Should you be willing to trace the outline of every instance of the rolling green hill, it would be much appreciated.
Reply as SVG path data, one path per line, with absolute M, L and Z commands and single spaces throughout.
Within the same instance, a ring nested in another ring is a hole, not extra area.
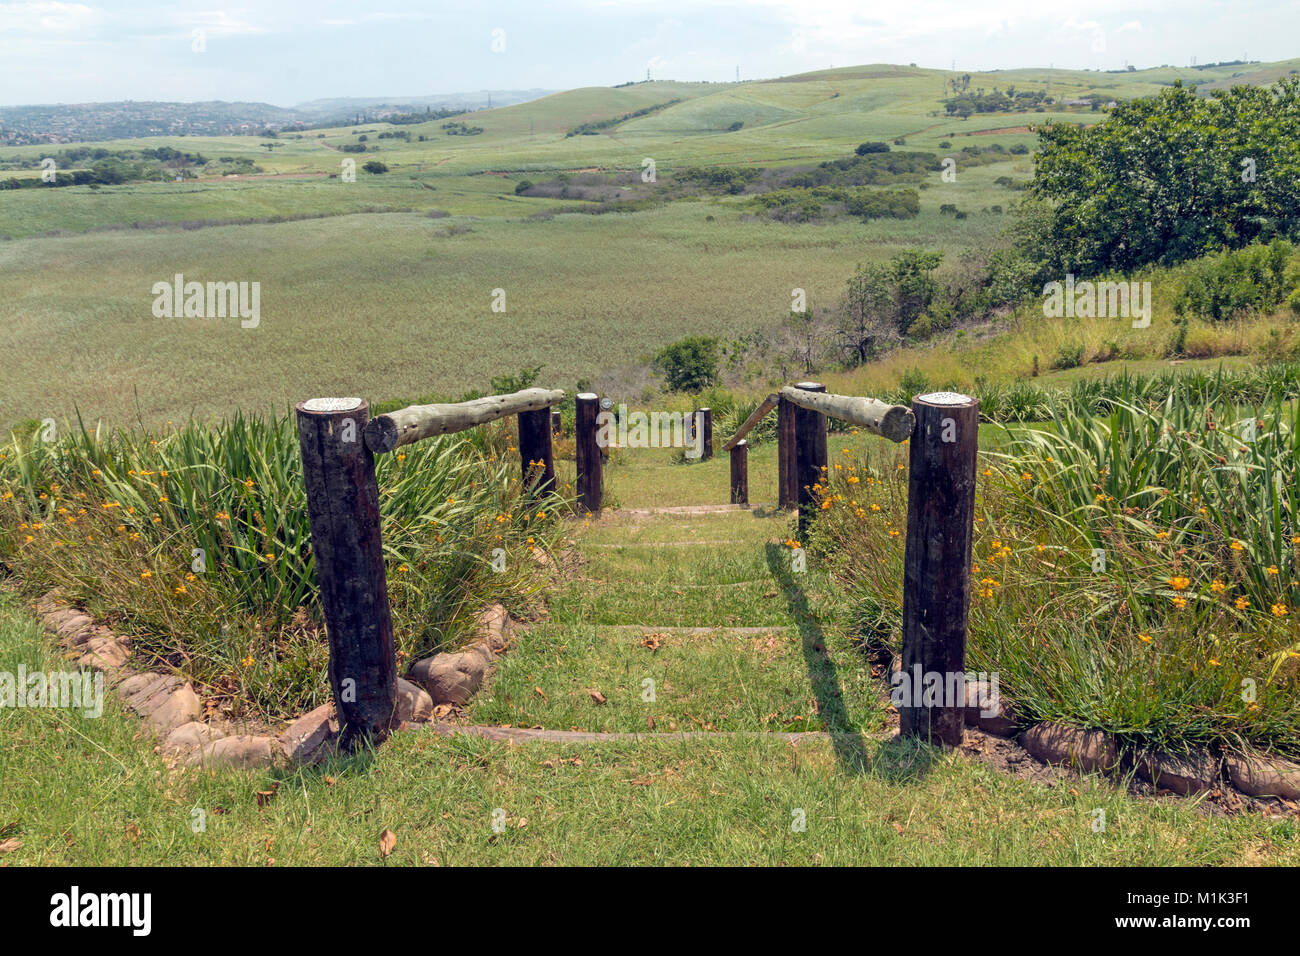
M 803 288 L 817 307 L 834 306 L 857 264 L 918 245 L 947 250 L 950 260 L 993 241 L 1033 167 L 1031 155 L 997 155 L 990 164 L 961 166 L 956 183 L 941 182 L 937 173 L 919 183 L 920 213 L 915 219 L 786 224 L 762 218 L 744 196 L 696 195 L 612 215 L 565 215 L 605 211 L 592 201 L 515 195 L 520 182 L 588 171 L 623 172 L 632 198 L 647 157 L 668 180 L 682 166 L 808 166 L 849 156 L 863 140 L 905 141 L 907 149 L 960 157 L 962 147 L 1034 147 L 1033 126 L 1050 120 L 1093 124 L 1106 114 L 1083 107 L 951 117 L 942 109 L 951 73 L 910 67 L 866 65 L 742 83 L 646 82 L 614 88 L 581 88 L 458 118 L 481 133 L 448 136 L 446 120 L 401 127 L 375 123 L 278 137 L 161 137 L 100 143 L 109 152 L 169 146 L 215 158 L 249 158 L 266 172 L 250 176 L 210 176 L 194 168 L 186 181 L 0 190 L 0 345 L 22 360 L 0 394 L 0 422 L 86 413 L 89 418 L 158 420 L 273 404 L 328 392 L 368 395 L 459 393 L 521 366 L 544 364 L 543 379 L 565 387 L 581 379 L 611 381 L 668 342 L 691 331 L 735 336 L 788 315 L 792 288 Z M 1148 96 L 1176 80 L 1213 84 L 1267 79 L 1293 70 L 1300 61 L 1203 69 L 1167 68 L 1122 73 L 1029 69 L 970 75 L 969 88 L 1049 89 L 1059 99 Z M 150 287 L 178 273 L 197 280 L 260 281 L 265 321 L 256 331 L 204 320 L 155 320 Z M 37 178 L 45 147 L 0 148 L 0 178 Z M 567 132 L 663 106 L 583 136 Z M 494 288 L 507 292 L 506 314 L 490 311 Z M 388 165 L 383 176 L 360 171 L 371 158 Z M 940 207 L 957 207 L 969 216 L 957 221 Z M 357 167 L 356 182 L 345 181 L 349 161 Z

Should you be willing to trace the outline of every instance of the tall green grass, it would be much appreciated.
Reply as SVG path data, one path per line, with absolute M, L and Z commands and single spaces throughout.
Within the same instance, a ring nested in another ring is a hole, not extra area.
M 1054 719 L 1115 732 L 1134 747 L 1243 749 L 1257 747 L 1300 755 L 1300 600 L 1296 405 L 1278 398 L 1261 405 L 1236 405 L 1236 390 L 1213 380 L 1179 381 L 1160 402 L 1147 402 L 1136 385 L 1107 399 L 1111 411 L 1099 417 L 1068 401 L 1048 405 L 1049 422 L 1041 428 L 1012 427 L 980 466 L 968 659 L 973 669 L 998 672 L 1004 695 L 1026 720 Z M 823 507 L 810 544 L 834 566 L 844 586 L 844 601 L 865 639 L 898 650 L 906 500 L 905 457 L 896 449 L 892 457 L 834 463 L 822 492 Z
M 296 429 L 291 416 L 238 415 L 217 425 L 194 423 L 158 431 L 73 428 L 59 441 L 42 441 L 40 433 L 14 439 L 0 451 L 0 556 L 29 589 L 54 587 L 115 621 L 132 635 L 140 665 L 171 667 L 215 692 L 272 714 L 293 713 L 325 697 L 327 649 L 321 624 Z M 455 645 L 470 629 L 475 612 L 492 598 L 522 605 L 544 580 L 534 554 L 550 547 L 559 529 L 555 511 L 564 503 L 524 490 L 508 422 L 429 441 L 377 459 L 385 556 L 400 661 Z

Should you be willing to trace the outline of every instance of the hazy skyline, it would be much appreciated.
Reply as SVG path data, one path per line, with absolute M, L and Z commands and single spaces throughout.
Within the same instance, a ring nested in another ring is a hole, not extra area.
M 251 100 L 286 106 L 327 97 L 409 96 L 491 89 L 564 89 L 654 79 L 726 81 L 787 75 L 834 66 L 887 62 L 966 71 L 1039 67 L 1114 69 L 1239 59 L 1276 60 L 1299 55 L 1300 2 L 1183 3 L 1099 0 L 1071 9 L 1023 0 L 957 3 L 919 0 L 903 5 L 832 0 L 810 4 L 797 0 L 562 0 L 544 6 L 517 0 L 469 5 L 383 0 L 382 11 L 344 0 L 293 0 L 261 6 L 214 8 L 210 1 L 163 3 L 0 2 L 0 58 L 5 64 L 0 105 L 125 100 Z

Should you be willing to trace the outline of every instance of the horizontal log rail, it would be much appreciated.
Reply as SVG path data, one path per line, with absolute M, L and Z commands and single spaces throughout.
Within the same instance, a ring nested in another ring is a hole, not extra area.
M 446 404 L 414 405 L 371 419 L 364 429 L 366 446 L 375 454 L 388 453 L 401 446 L 439 435 L 454 433 L 511 415 L 542 410 L 559 403 L 565 399 L 565 391 L 539 388 L 531 388 L 504 395 L 495 395 L 460 403 Z
M 764 400 L 745 421 L 736 432 L 722 447 L 724 451 L 732 451 L 741 440 L 745 439 L 747 435 L 758 423 L 764 417 L 777 406 L 780 397 L 774 393 L 767 396 Z
M 897 405 L 891 405 L 874 398 L 858 397 L 811 391 L 791 386 L 785 386 L 779 395 L 798 407 L 840 419 L 896 443 L 901 442 L 911 437 L 915 427 L 915 415 L 912 409 Z

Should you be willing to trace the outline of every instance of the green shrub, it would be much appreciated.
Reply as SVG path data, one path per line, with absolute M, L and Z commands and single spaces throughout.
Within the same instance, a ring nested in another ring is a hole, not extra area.
M 719 338 L 707 336 L 688 336 L 666 347 L 655 356 L 653 363 L 655 367 L 664 377 L 668 388 L 673 391 L 697 392 L 715 383 L 719 377 Z
M 1300 756 L 1300 683 L 1294 617 L 1300 597 L 1299 548 L 1293 516 L 1300 512 L 1300 433 L 1292 404 L 1234 406 L 1229 378 L 1176 378 L 1164 401 L 1150 403 L 1151 391 L 1132 379 L 1103 413 L 1054 402 L 1047 428 L 1014 427 L 999 436 L 979 467 L 967 667 L 999 674 L 1001 694 L 1022 721 L 1050 720 L 1115 733 L 1125 749 L 1240 751 L 1251 747 Z M 874 445 L 872 455 L 833 472 L 806 544 L 838 579 L 841 608 L 868 643 L 899 651 L 907 496 L 906 451 Z
M 1216 321 L 1231 319 L 1244 313 L 1265 311 L 1277 307 L 1293 289 L 1295 278 L 1287 276 L 1287 265 L 1294 250 L 1289 242 L 1278 239 L 1266 245 L 1255 243 L 1241 249 L 1204 257 L 1188 266 L 1184 287 L 1175 303 L 1175 312 L 1180 316 L 1187 314 Z

